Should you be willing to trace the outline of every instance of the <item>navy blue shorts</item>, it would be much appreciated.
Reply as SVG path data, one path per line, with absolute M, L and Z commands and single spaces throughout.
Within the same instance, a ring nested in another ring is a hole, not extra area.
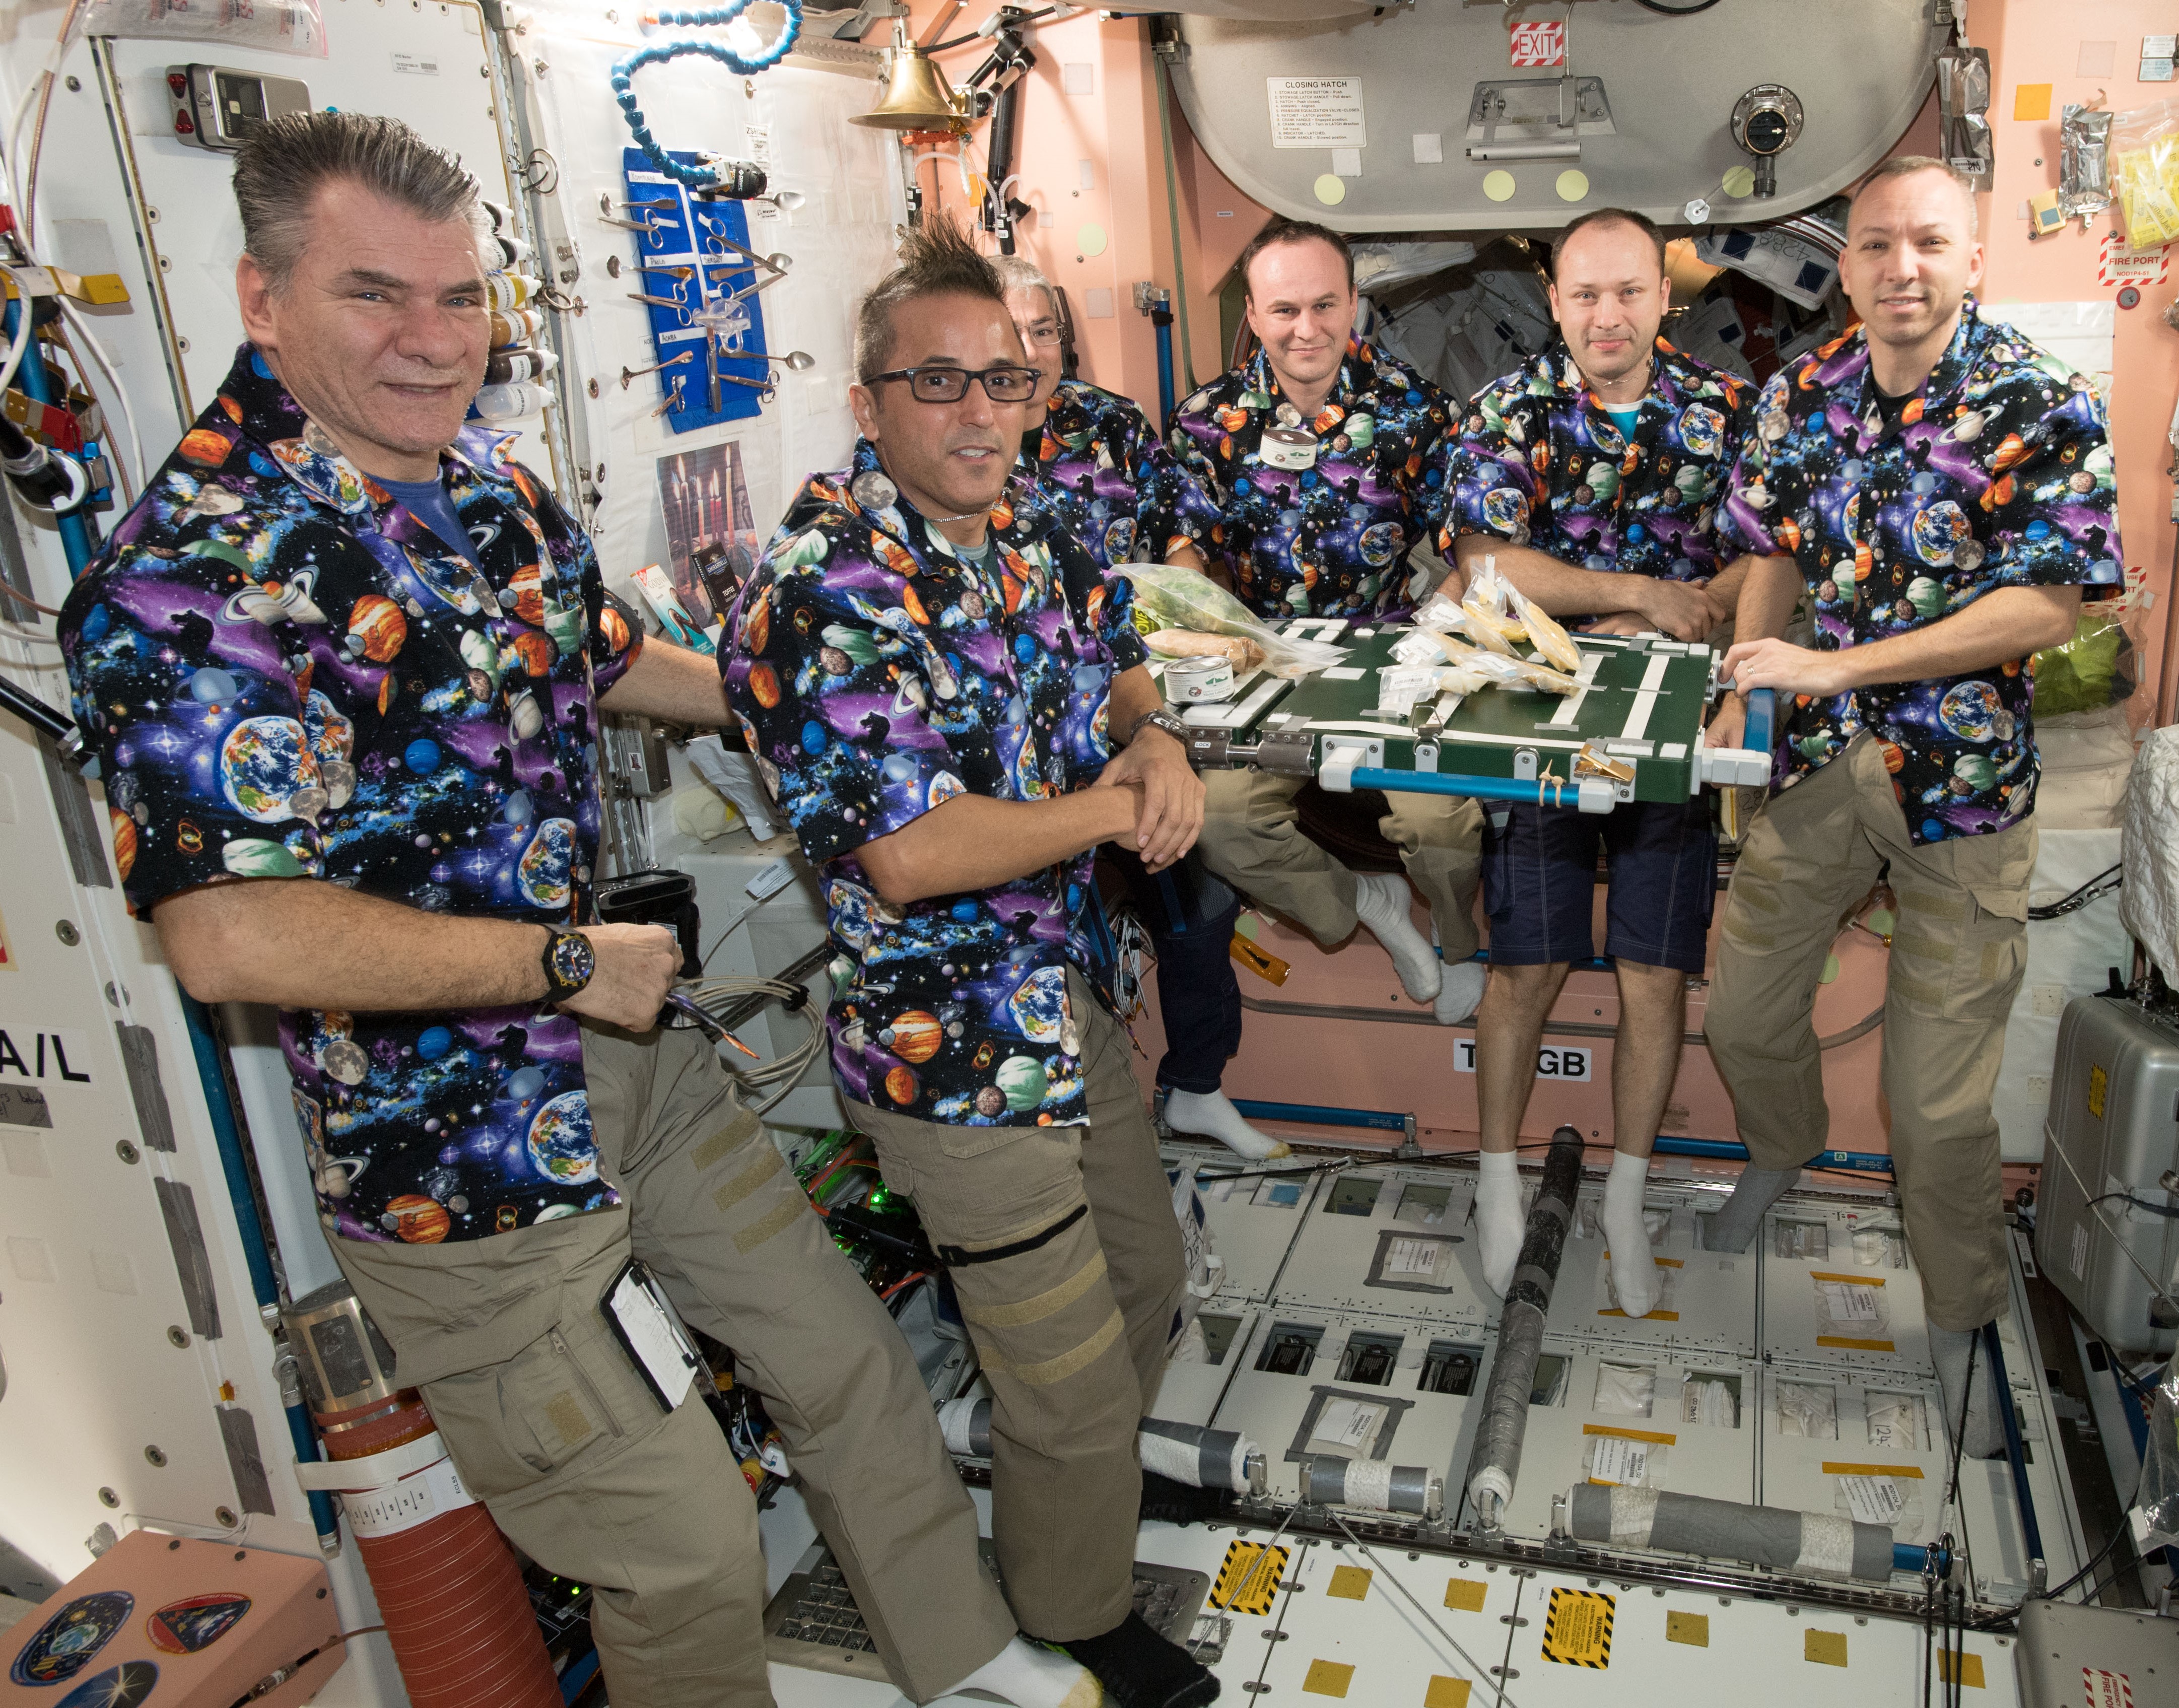
M 1600 816 L 1516 804 L 1494 805 L 1488 810 L 1484 842 L 1484 884 L 1492 964 L 1512 966 L 1581 961 L 1592 958 L 1594 882 L 1600 850 L 1610 871 L 1605 954 L 1617 959 L 1702 974 L 1715 891 L 1715 838 L 1706 792 L 1682 804 L 1633 803 Z

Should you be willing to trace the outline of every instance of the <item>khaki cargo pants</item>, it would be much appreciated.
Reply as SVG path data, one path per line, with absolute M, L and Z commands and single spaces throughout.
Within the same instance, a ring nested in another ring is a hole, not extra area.
M 1354 875 L 1336 857 L 1303 832 L 1294 802 L 1304 780 L 1263 772 L 1242 770 L 1205 772 L 1205 821 L 1196 848 L 1205 866 L 1249 899 L 1293 919 L 1326 947 L 1342 942 L 1357 929 Z M 1380 833 L 1399 851 L 1408 876 L 1430 907 L 1446 962 L 1469 959 L 1479 946 L 1473 908 L 1480 882 L 1483 813 L 1472 799 L 1402 792 L 1386 792 L 1389 810 L 1379 821 Z
M 967 1253 L 947 1262 L 966 1324 L 992 1390 L 993 1538 L 1007 1592 L 1024 1632 L 1052 1642 L 1098 1635 L 1120 1624 L 1130 1611 L 1140 1496 L 1138 1427 L 1158 1391 L 1185 1275 L 1172 1195 L 1129 1061 L 1129 1038 L 1080 976 L 1069 974 L 1068 998 L 1080 1024 L 1090 1124 L 1063 1127 L 974 1127 L 921 1122 L 859 1105 L 853 1111 L 875 1143 L 887 1184 L 911 1195 L 933 1244 Z
M 556 1573 L 595 1586 L 592 1623 L 613 1708 L 771 1708 L 761 1623 L 767 1582 L 753 1498 L 711 1413 L 697 1398 L 664 1412 L 603 1321 L 597 1303 L 631 1253 L 652 1268 L 683 1319 L 735 1349 L 738 1379 L 760 1392 L 886 1667 L 906 1694 L 925 1701 L 975 1671 L 1012 1639 L 1016 1624 L 978 1558 L 975 1513 L 944 1450 L 926 1389 L 895 1325 L 826 1234 L 755 1115 L 741 1107 L 710 1046 L 693 1030 L 637 1036 L 585 1025 L 585 1059 L 601 1178 L 619 1190 L 623 1205 L 480 1239 L 434 1246 L 332 1241 L 360 1299 L 396 1349 L 399 1376 L 420 1387 L 464 1480 L 518 1547 Z
M 2006 1307 L 2007 1288 L 1999 1134 L 1990 1104 L 2007 1017 L 2025 966 L 2024 931 L 2037 835 L 2031 818 L 1994 833 L 1913 846 L 1877 742 L 1864 733 L 1825 766 L 1768 799 L 1743 844 L 1725 911 L 1706 1025 L 1710 1049 L 1734 1100 L 1740 1133 L 1757 1167 L 1796 1169 L 1830 1141 L 1821 1063 L 1811 1016 L 1816 988 L 1843 915 L 1871 887 L 1885 861 L 1898 904 L 1884 1013 L 1881 1085 L 1891 1118 L 1890 1143 L 1908 1241 L 1920 1273 L 1929 1321 L 1940 1327 L 1967 1331 L 1994 1319 Z M 1841 1134 L 1843 1149 L 1875 1135 Z

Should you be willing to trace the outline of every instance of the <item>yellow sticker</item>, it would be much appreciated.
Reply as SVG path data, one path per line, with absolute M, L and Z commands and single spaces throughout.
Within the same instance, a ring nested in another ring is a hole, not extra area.
M 1942 1681 L 1948 1683 L 1957 1682 L 1966 1687 L 1981 1689 L 1985 1687 L 1983 1657 L 1978 1654 L 1940 1649 L 1938 1655 L 1940 1672 Z
M 1345 1698 L 1352 1681 L 1354 1667 L 1353 1664 L 1335 1662 L 1319 1658 L 1312 1660 L 1302 1686 L 1303 1691 L 1337 1698 Z
M 1216 1606 L 1259 1616 L 1270 1612 L 1290 1551 L 1283 1546 L 1268 1549 L 1262 1544 L 1235 1540 L 1229 1546 L 1209 1598 Z
M 1327 206 L 1336 206 L 1346 199 L 1347 190 L 1345 180 L 1336 174 L 1324 173 L 1315 178 L 1313 187 L 1314 194 L 1320 202 Z
M 2108 1085 L 2108 1074 L 2100 1065 L 2092 1065 L 2088 1083 L 2088 1106 L 2092 1117 L 2101 1119 L 2105 1113 Z
M 2016 95 L 2012 117 L 2017 121 L 2047 121 L 2050 117 L 2054 85 L 2048 83 L 2028 84 L 2016 84 Z
M 1100 224 L 1088 222 L 1079 228 L 1076 237 L 1076 246 L 1079 256 L 1093 257 L 1101 255 L 1109 245 L 1108 233 Z
M 1493 202 L 1504 202 L 1515 194 L 1517 184 L 1513 173 L 1498 168 L 1486 174 L 1482 184 L 1483 193 Z
M 1373 1575 L 1371 1569 L 1343 1564 L 1334 1569 L 1326 1592 L 1328 1597 L 1360 1601 L 1366 1599 Z
M 1667 1615 L 1666 1635 L 1668 1642 L 1704 1647 L 1709 1645 L 1709 1617 L 1706 1614 L 1672 1612 Z
M 1559 174 L 1555 185 L 1556 192 L 1561 200 L 1569 202 L 1579 202 L 1589 193 L 1590 183 L 1586 174 L 1578 169 L 1570 168 Z
M 1812 1629 L 1804 1632 L 1804 1657 L 1808 1661 L 1844 1668 L 1848 1666 L 1847 1635 L 1843 1633 Z
M 1471 1690 L 1471 1681 L 1442 1675 L 1433 1675 L 1426 1689 L 1423 1708 L 1468 1708 Z
M 1823 1475 L 1880 1476 L 1920 1480 L 1924 1474 L 1918 1466 L 1831 1462 L 1823 1462 L 1821 1467 Z
M 1755 176 L 1752 167 L 1737 166 L 1727 170 L 1722 178 L 1721 187 L 1727 197 L 1737 200 L 1748 198 L 1754 189 Z
M 1443 1604 L 1448 1608 L 1456 1611 L 1480 1612 L 1484 1606 L 1488 1588 L 1482 1581 L 1454 1578 L 1448 1581 Z
M 1556 1587 L 1552 1591 L 1545 1624 L 1541 1653 L 1545 1659 L 1562 1663 L 1602 1669 L 1609 1664 L 1615 1601 L 1612 1595 Z

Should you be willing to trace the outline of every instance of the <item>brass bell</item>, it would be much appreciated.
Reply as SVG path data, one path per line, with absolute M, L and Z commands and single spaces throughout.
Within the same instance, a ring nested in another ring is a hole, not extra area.
M 900 131 L 948 131 L 964 135 L 971 124 L 964 98 L 952 89 L 944 74 L 921 48 L 910 43 L 898 21 L 884 97 L 870 113 L 852 118 L 856 124 Z

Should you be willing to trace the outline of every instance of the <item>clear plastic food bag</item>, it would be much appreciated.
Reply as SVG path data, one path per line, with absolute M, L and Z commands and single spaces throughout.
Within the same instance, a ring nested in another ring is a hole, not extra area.
M 328 54 L 321 0 L 89 0 L 80 15 L 82 33 L 95 36 L 198 41 L 307 57 L 325 58 Z
M 2127 244 L 2133 249 L 2157 248 L 2179 239 L 2179 102 L 2165 101 L 2115 114 L 2110 129 L 2108 177 L 2124 221 Z
M 1343 650 L 1326 643 L 1286 639 L 1260 621 L 1243 602 L 1198 572 L 1176 565 L 1129 563 L 1113 567 L 1133 587 L 1137 612 L 1150 617 L 1155 629 L 1178 629 L 1205 634 L 1237 636 L 1254 642 L 1263 652 L 1265 667 L 1276 675 L 1296 678 L 1339 662 L 1346 656 Z

